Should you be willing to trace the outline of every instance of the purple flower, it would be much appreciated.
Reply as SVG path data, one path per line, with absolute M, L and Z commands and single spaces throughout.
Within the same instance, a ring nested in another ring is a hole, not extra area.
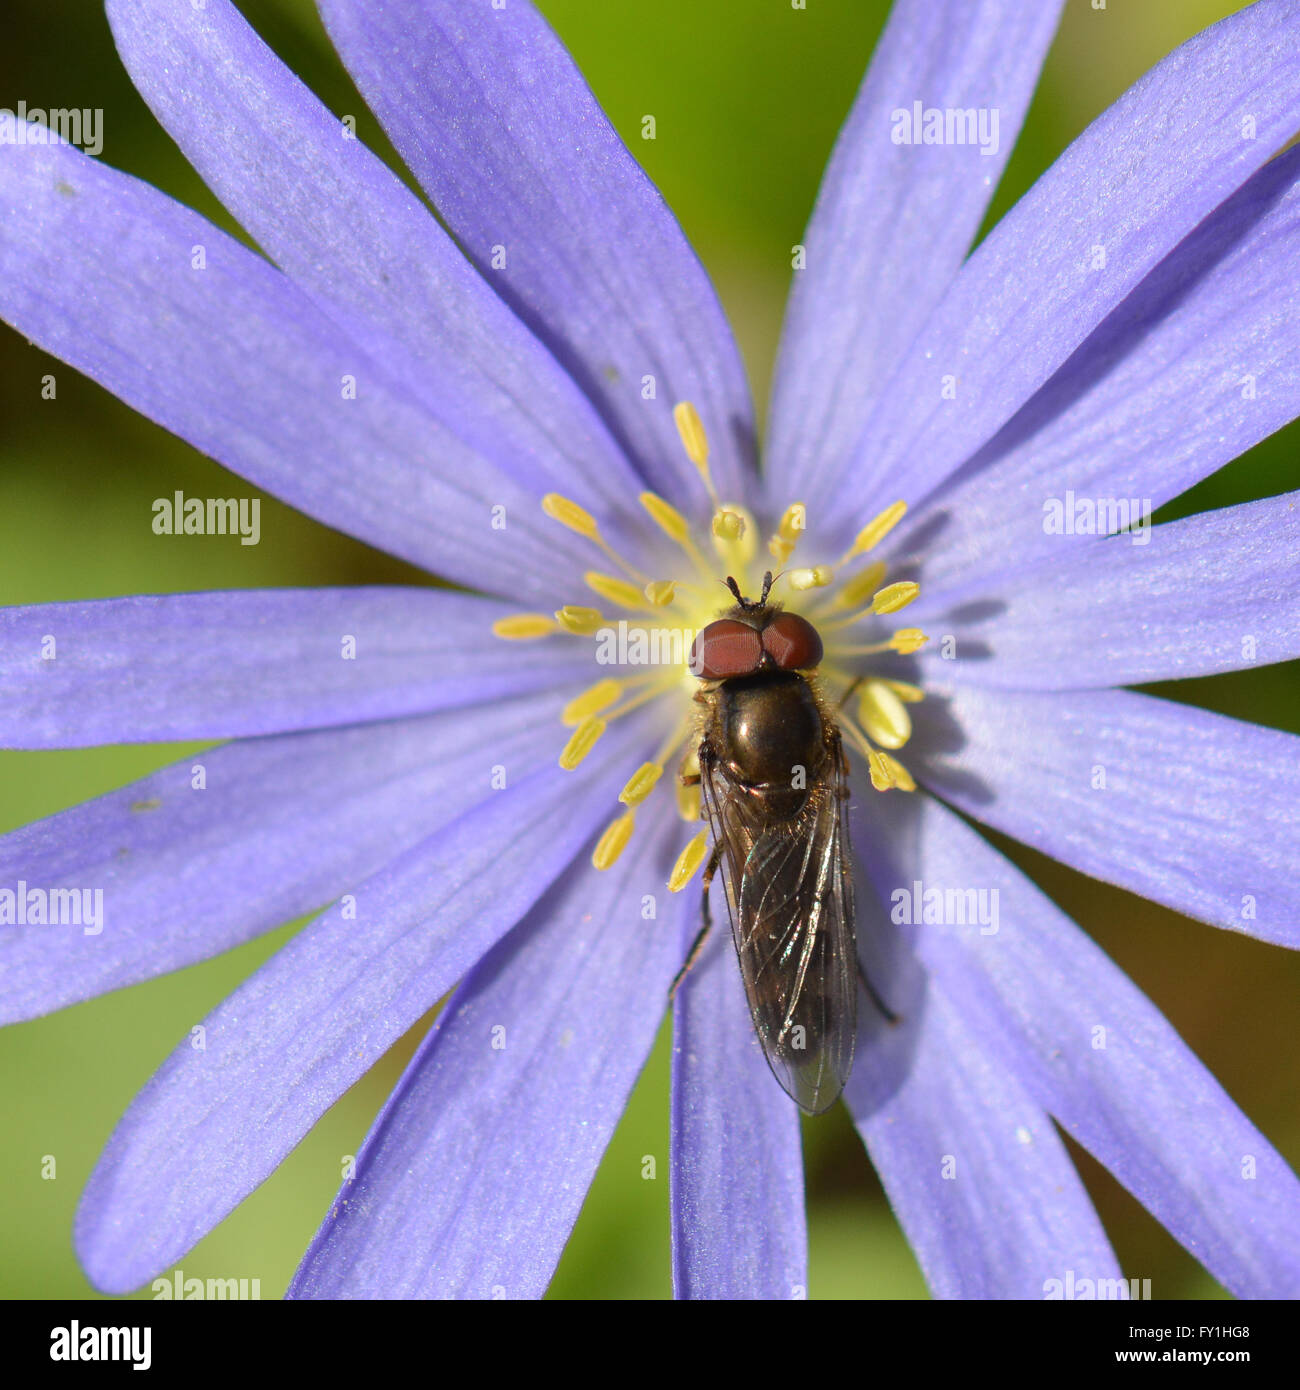
M 90 1181 L 76 1224 L 77 1251 L 98 1287 L 124 1292 L 167 1269 L 268 1175 L 330 1105 L 447 991 L 459 985 L 374 1127 L 292 1286 L 296 1296 L 536 1296 L 545 1289 L 698 926 L 698 891 L 672 896 L 704 850 L 671 791 L 694 681 L 683 666 L 616 673 L 594 660 L 593 629 L 690 630 L 725 605 L 715 578 L 784 567 L 781 597 L 823 628 L 828 693 L 867 677 L 849 710 L 860 952 L 900 1022 L 865 1016 L 845 1099 L 936 1295 L 1043 1297 L 1057 1280 L 1120 1280 L 1121 1271 L 1052 1121 L 1088 1149 L 1230 1290 L 1244 1296 L 1300 1294 L 1300 1185 L 1281 1159 L 1120 970 L 955 810 L 1090 874 L 1206 922 L 1294 947 L 1300 939 L 1295 738 L 1120 688 L 1300 656 L 1297 493 L 1152 527 L 1151 512 L 1300 413 L 1299 149 L 1275 156 L 1300 124 L 1300 5 L 1266 0 L 1185 43 L 1091 126 L 967 258 L 1054 32 L 1059 5 L 899 0 L 833 155 L 795 276 L 760 477 L 750 400 L 736 347 L 703 269 L 553 35 L 525 0 L 319 0 L 327 27 L 358 86 L 452 233 L 280 64 L 226 0 L 108 0 L 116 43 L 139 91 L 267 260 L 152 188 L 59 144 L 0 146 L 0 317 L 190 443 L 308 514 L 486 596 L 401 587 L 135 597 L 0 611 L 0 738 L 20 749 L 191 738 L 233 741 L 0 840 L 0 885 L 104 889 L 101 933 L 5 924 L 0 1012 L 20 1020 L 207 958 L 293 917 L 330 905 L 179 1045 L 122 1120 Z M 791 1297 L 806 1285 L 798 1112 L 763 1065 L 728 942 L 715 938 L 674 1000 L 673 1267 L 681 1296 Z

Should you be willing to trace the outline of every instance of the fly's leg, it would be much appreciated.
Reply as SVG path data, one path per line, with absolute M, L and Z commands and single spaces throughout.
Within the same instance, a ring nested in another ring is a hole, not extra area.
M 893 1012 L 885 1003 L 870 981 L 859 958 L 857 962 L 858 976 L 866 992 L 877 1009 L 889 1025 L 896 1026 L 900 1021 L 900 1016 Z
M 705 867 L 702 879 L 702 925 L 685 962 L 677 974 L 670 988 L 669 997 L 671 1002 L 685 977 L 696 963 L 707 941 L 712 929 L 712 915 L 709 902 L 709 888 L 720 864 L 722 848 L 720 844 L 715 844 Z
M 859 675 L 850 683 L 837 703 L 837 708 L 843 708 L 853 694 L 866 679 L 866 675 Z

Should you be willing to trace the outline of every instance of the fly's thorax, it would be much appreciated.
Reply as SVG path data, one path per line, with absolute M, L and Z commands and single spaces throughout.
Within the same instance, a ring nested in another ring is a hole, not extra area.
M 708 697 L 710 709 L 705 732 L 715 752 L 740 781 L 751 786 L 768 786 L 804 790 L 819 781 L 827 755 L 825 722 L 815 694 L 807 679 L 796 673 L 763 672 L 756 675 L 720 682 Z

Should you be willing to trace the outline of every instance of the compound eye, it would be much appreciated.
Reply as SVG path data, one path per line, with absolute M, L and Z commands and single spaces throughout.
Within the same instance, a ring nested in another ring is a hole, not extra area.
M 763 654 L 763 645 L 759 633 L 752 627 L 735 619 L 724 618 L 710 622 L 697 636 L 691 648 L 690 664 L 693 674 L 704 680 L 720 680 L 749 675 L 758 670 Z
M 809 621 L 794 612 L 779 612 L 761 633 L 762 646 L 779 669 L 786 671 L 810 669 L 819 665 L 823 657 L 823 644 L 818 632 Z

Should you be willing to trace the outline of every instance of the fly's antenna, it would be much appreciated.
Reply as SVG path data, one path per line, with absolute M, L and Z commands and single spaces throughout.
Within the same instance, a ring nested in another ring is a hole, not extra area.
M 774 581 L 772 571 L 766 571 L 764 577 L 762 591 L 758 606 L 762 606 L 766 605 Z
M 727 576 L 725 584 L 742 608 L 748 608 L 752 606 L 741 594 L 737 581 L 731 576 Z

